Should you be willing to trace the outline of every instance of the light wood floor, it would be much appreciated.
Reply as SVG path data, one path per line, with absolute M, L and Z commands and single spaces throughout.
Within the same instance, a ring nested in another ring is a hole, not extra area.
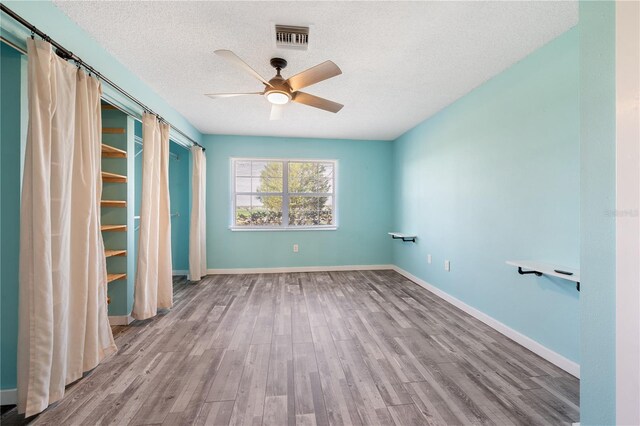
M 175 307 L 166 315 L 114 329 L 119 352 L 71 387 L 62 401 L 32 420 L 33 424 L 220 424 L 320 425 L 467 424 L 561 424 L 579 421 L 579 381 L 391 270 L 351 272 L 211 276 L 194 285 L 183 280 L 175 282 Z M 2 416 L 2 424 L 24 423 L 14 410 Z

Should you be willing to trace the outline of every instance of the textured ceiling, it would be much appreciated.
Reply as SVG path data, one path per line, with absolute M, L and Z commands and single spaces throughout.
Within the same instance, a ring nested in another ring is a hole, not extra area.
M 92 2 L 56 1 L 56 5 L 132 71 L 147 83 L 203 133 L 392 140 L 578 23 L 577 1 L 510 2 L 476 1 L 468 2 L 440 1 L 418 2 L 136 2 Z M 283 72 L 285 78 L 328 59 L 333 60 L 343 71 L 342 75 L 305 89 L 309 93 L 346 104 L 337 115 L 297 104 L 287 105 L 283 121 L 269 121 L 270 104 L 260 96 L 211 100 L 202 94 L 216 92 L 255 92 L 263 89 L 259 82 L 239 71 L 212 52 L 218 49 L 231 49 L 268 80 L 275 74 L 268 61 L 273 56 L 284 57 L 290 64 Z M 311 25 L 309 51 L 284 50 L 275 48 L 272 27 L 275 23 L 291 25 Z

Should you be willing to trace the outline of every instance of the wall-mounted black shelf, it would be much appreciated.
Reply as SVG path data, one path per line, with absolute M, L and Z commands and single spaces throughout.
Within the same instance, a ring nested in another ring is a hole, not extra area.
M 404 242 L 411 242 L 415 243 L 418 236 L 392 232 L 387 233 L 394 239 L 400 239 Z

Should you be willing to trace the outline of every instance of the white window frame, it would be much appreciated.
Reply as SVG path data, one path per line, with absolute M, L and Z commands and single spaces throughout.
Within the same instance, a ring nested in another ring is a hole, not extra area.
M 231 174 L 230 181 L 231 185 L 230 192 L 230 224 L 229 229 L 233 231 L 301 231 L 324 230 L 338 230 L 338 190 L 337 186 L 338 178 L 338 160 L 330 159 L 271 158 L 255 157 L 232 157 L 230 166 Z M 283 193 L 270 193 L 236 192 L 236 162 L 249 161 L 278 162 L 283 163 Z M 236 216 L 236 195 L 243 195 L 254 196 L 258 195 L 269 196 L 282 196 L 282 225 L 278 226 L 239 226 L 235 224 Z M 288 193 L 288 177 L 289 163 L 298 163 L 296 162 L 315 163 L 333 163 L 333 169 L 332 186 L 333 190 L 333 194 L 319 193 Z M 329 225 L 289 225 L 289 200 L 291 196 L 326 196 L 332 198 L 333 212 L 332 217 L 333 223 Z

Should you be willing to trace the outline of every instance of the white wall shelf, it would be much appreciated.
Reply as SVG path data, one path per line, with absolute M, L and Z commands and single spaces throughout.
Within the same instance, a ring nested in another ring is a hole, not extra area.
M 551 276 L 567 280 L 576 283 L 576 289 L 580 292 L 580 271 L 576 269 L 567 267 L 561 265 L 551 264 L 528 260 L 513 260 L 511 261 L 506 261 L 507 264 L 518 268 L 518 273 L 522 275 L 530 274 L 534 274 L 538 276 L 544 275 Z
M 404 234 L 395 232 L 389 232 L 388 234 L 394 239 L 400 239 L 404 242 L 411 242 L 415 243 L 417 238 L 417 236 L 408 234 Z

